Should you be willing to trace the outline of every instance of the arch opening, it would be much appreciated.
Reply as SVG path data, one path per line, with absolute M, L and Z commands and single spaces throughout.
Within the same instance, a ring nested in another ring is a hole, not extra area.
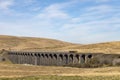
M 48 58 L 48 54 L 45 54 L 45 57 Z
M 64 55 L 65 59 L 65 64 L 68 64 L 68 55 L 66 54 Z
M 61 61 L 62 59 L 63 61 L 63 55 L 61 54 L 59 56 Z
M 70 54 L 69 57 L 69 64 L 73 64 L 73 54 Z
M 85 55 L 84 53 L 81 57 L 81 63 L 85 63 Z
M 55 54 L 53 55 L 55 59 L 57 59 L 57 55 Z
M 88 58 L 91 59 L 92 57 L 91 53 L 89 56 L 88 54 Z
M 75 57 L 77 58 L 78 61 L 79 59 L 79 57 L 78 53 Z

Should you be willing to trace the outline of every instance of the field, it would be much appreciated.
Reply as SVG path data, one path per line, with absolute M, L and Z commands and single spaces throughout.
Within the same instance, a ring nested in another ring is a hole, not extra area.
M 84 76 L 39 76 L 35 77 L 29 77 L 15 78 L 1 78 L 0 80 L 120 80 L 120 76 L 94 76 L 90 77 L 86 76 L 82 77 Z
M 119 80 L 120 78 L 120 68 L 118 67 L 110 67 L 94 68 L 77 68 L 67 67 L 63 67 L 47 66 L 37 66 L 27 65 L 23 65 L 7 63 L 0 63 L 0 79 L 3 80 L 102 80 L 100 79 L 105 80 Z

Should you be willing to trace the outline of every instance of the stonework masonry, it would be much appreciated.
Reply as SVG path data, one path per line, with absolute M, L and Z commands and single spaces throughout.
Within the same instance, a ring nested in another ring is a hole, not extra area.
M 9 51 L 8 54 L 8 58 L 12 63 L 17 64 L 25 64 L 40 65 L 46 65 L 50 66 L 51 65 L 60 66 L 72 64 L 80 64 L 88 62 L 86 61 L 92 58 L 93 56 L 94 55 L 89 53 L 83 54 L 85 53 L 81 54 L 76 53 L 72 52 L 74 53 L 68 52 L 21 52 L 13 51 Z
M 107 65 L 105 64 L 110 65 L 119 65 L 120 63 L 120 54 L 111 54 L 95 53 L 78 53 L 73 51 L 67 52 L 27 52 L 23 51 L 25 52 L 21 51 L 4 51 L 3 56 L 0 57 L 0 60 L 3 61 L 8 60 L 15 64 L 24 64 L 37 65 L 52 66 L 58 66 L 71 65 L 78 64 L 76 65 L 82 64 L 86 64 L 91 62 L 89 61 L 93 61 L 92 64 L 95 63 L 93 64 L 98 64 L 98 65 L 100 64 Z

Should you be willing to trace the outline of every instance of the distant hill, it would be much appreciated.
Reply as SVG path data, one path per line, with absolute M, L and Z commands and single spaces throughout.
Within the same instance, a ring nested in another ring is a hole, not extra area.
M 95 52 L 109 53 L 120 53 L 120 41 L 115 41 L 113 42 L 108 42 L 100 43 L 92 44 L 82 45 L 78 45 L 70 47 L 66 47 L 67 50 L 76 50 L 80 52 L 86 52 L 91 53 L 92 52 L 97 53 Z
M 120 50 L 120 41 L 115 41 L 113 42 L 106 42 L 102 43 L 90 44 L 79 46 L 75 46 L 74 48 L 89 49 L 94 48 L 99 48 L 103 49 L 108 48 L 118 49 L 119 48 Z
M 45 49 L 52 49 L 59 48 L 67 46 L 76 45 L 71 43 L 70 43 L 57 40 L 52 39 L 40 38 L 26 37 L 20 37 L 10 36 L 0 35 L 0 49 L 7 49 L 22 50 L 30 50 Z
M 66 42 L 53 39 L 42 38 L 26 37 L 20 37 L 10 36 L 0 35 L 0 51 L 1 49 L 14 50 L 33 50 L 31 51 L 36 50 L 34 51 L 41 50 L 54 50 L 52 51 L 56 50 L 55 51 L 61 50 L 59 51 L 67 51 L 74 50 L 80 52 L 97 53 L 95 52 L 110 53 L 120 53 L 120 41 L 108 42 L 104 43 L 88 44 L 87 45 L 75 44 Z

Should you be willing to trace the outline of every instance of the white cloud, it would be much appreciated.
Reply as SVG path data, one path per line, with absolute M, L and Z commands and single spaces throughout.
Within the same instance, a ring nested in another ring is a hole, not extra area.
M 32 8 L 31 11 L 38 11 L 42 8 L 40 7 L 34 7 L 36 8 Z
M 18 23 L 20 22 L 12 23 L 6 22 L 8 23 L 4 22 L 0 22 L 0 30 L 1 28 L 0 34 L 3 35 L 8 35 L 23 36 L 28 36 L 37 37 L 41 37 L 46 38 L 44 37 L 49 38 L 55 38 L 57 34 L 57 33 L 54 32 L 51 28 L 52 27 L 48 27 L 48 25 L 51 25 L 49 24 L 43 24 L 45 23 L 41 24 L 42 22 L 39 24 L 41 25 L 30 22 L 26 22 L 22 21 L 24 22 Z M 47 27 L 42 27 L 46 25 Z
M 120 38 L 118 34 L 120 34 L 120 13 L 119 15 L 120 9 L 115 6 L 108 5 L 102 4 L 92 6 L 88 6 L 85 8 L 83 7 L 81 11 L 83 11 L 84 12 L 77 11 L 79 15 L 75 15 L 70 13 L 72 12 L 66 9 L 69 9 L 65 7 L 71 6 L 72 2 L 68 2 L 66 3 L 62 3 L 52 4 L 43 8 L 42 7 L 38 8 L 36 6 L 34 7 L 35 11 L 39 11 L 38 12 L 34 14 L 30 14 L 36 17 L 32 18 L 34 17 L 27 18 L 29 17 L 22 19 L 22 17 L 26 14 L 24 12 L 22 16 L 21 14 L 21 18 L 15 22 L 10 21 L 12 22 L 11 23 L 5 22 L 4 24 L 0 24 L 1 31 L 0 32 L 0 33 L 5 34 L 7 33 L 11 35 L 15 34 L 25 36 L 32 36 L 43 37 L 54 38 L 71 42 L 78 43 L 92 43 L 99 42 L 116 40 L 120 40 Z M 107 2 L 109 0 L 101 0 L 103 2 Z M 93 0 L 88 0 L 91 1 L 95 1 Z M 32 3 L 34 2 L 29 2 Z M 98 0 L 99 2 L 100 0 Z
M 97 2 L 109 2 L 111 0 L 94 0 Z
M 8 10 L 13 4 L 13 0 L 0 0 L 0 9 L 4 10 Z
M 120 34 L 120 30 L 119 32 L 120 26 L 120 19 L 119 10 L 115 8 L 117 7 L 104 5 L 100 5 L 98 6 L 93 6 L 86 9 L 84 9 L 85 13 L 80 15 L 81 16 L 74 17 L 69 20 L 68 23 L 63 24 L 62 29 L 61 27 L 61 32 L 63 32 L 63 34 L 61 34 L 60 38 L 66 40 L 66 41 L 82 43 L 88 43 L 103 42 L 107 41 L 120 40 L 120 37 L 118 37 L 118 34 Z
M 33 4 L 35 6 L 36 3 L 37 5 L 37 0 L 18 0 L 18 3 L 17 0 L 16 1 L 16 5 L 17 3 L 16 7 L 17 5 L 23 7 L 29 6 L 30 8 Z
M 105 2 L 109 2 L 111 0 L 79 0 L 82 2 L 93 2 L 100 3 Z
M 51 5 L 47 7 L 41 12 L 43 13 L 40 13 L 37 17 L 44 19 L 47 19 L 45 18 L 50 19 L 55 19 L 57 18 L 60 19 L 58 18 L 63 19 L 68 18 L 68 16 L 65 12 L 61 10 L 60 6 L 56 5 Z
M 115 22 L 113 18 L 112 20 L 111 18 L 110 20 L 104 19 L 106 20 L 98 21 L 94 21 L 87 23 L 81 24 L 83 23 L 79 24 L 75 24 L 67 23 L 69 24 L 64 24 L 62 30 L 61 28 L 62 35 L 61 33 L 60 38 L 65 40 L 67 41 L 79 43 L 85 43 L 83 44 L 87 43 L 90 43 L 103 42 L 107 41 L 120 40 L 120 38 L 118 34 L 120 34 L 119 28 L 120 30 L 120 24 L 116 24 L 116 20 Z M 113 23 L 112 21 L 113 21 L 114 21 Z M 111 25 L 111 21 L 112 23 Z M 120 19 L 119 20 L 120 22 Z
M 89 11 L 95 11 L 96 10 L 104 12 L 107 11 L 111 10 L 113 8 L 109 5 L 99 5 L 97 6 L 93 6 L 86 9 Z
M 35 0 L 23 0 L 21 1 L 27 4 L 31 4 L 37 1 Z

